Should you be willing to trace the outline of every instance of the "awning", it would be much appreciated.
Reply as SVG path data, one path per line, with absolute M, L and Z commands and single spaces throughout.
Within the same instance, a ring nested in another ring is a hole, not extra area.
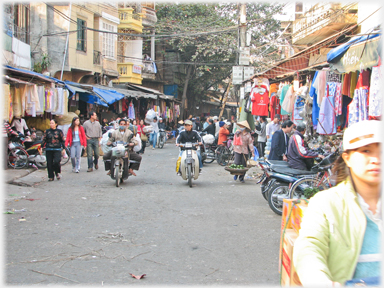
M 103 98 L 106 102 L 110 105 L 124 98 L 124 95 L 114 90 L 104 89 L 93 87 L 93 91 Z
M 105 101 L 103 97 L 100 96 L 92 91 L 92 86 L 90 85 L 73 82 L 69 81 L 65 81 L 65 87 L 70 91 L 72 95 L 68 98 L 71 98 L 74 94 L 78 93 L 79 95 L 79 99 L 84 102 L 92 104 L 102 105 L 103 106 L 108 107 L 107 101 Z
M 4 65 L 4 74 L 6 74 L 11 77 L 15 78 L 19 78 L 20 80 L 31 81 L 35 79 L 34 84 L 39 84 L 35 82 L 37 82 L 56 83 L 60 85 L 64 85 L 65 84 L 61 81 L 55 78 L 51 77 L 32 71 L 24 69 L 16 68 L 8 65 Z
M 338 47 L 332 50 L 328 54 L 327 59 L 333 59 L 327 61 L 330 62 L 330 68 L 336 70 L 341 73 L 346 73 L 354 71 L 361 70 L 373 67 L 378 65 L 381 54 L 381 37 L 375 37 L 369 38 L 369 40 L 361 41 L 356 44 L 350 45 L 344 52 L 344 47 L 340 52 L 336 58 L 335 56 L 338 52 L 333 50 L 340 48 Z
M 16 78 L 10 77 L 7 75 L 5 75 L 4 78 L 5 78 L 5 82 L 9 82 L 22 84 L 29 85 L 36 85 L 33 83 L 24 81 Z

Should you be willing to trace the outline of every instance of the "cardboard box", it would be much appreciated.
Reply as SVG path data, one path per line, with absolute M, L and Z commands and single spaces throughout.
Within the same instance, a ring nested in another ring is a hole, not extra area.
M 292 259 L 294 244 L 298 236 L 298 234 L 292 229 L 286 229 L 284 236 L 282 254 L 282 264 L 281 279 L 280 286 L 301 286 L 300 280 L 294 268 Z
M 280 239 L 280 243 L 279 263 L 279 273 L 281 273 L 281 263 L 282 241 L 283 241 L 282 236 L 283 230 L 284 232 L 285 225 L 287 225 L 286 229 L 290 229 L 292 228 L 291 223 L 291 221 L 288 221 L 289 212 L 291 211 L 291 208 L 294 201 L 296 201 L 296 199 L 283 199 L 283 206 L 282 217 L 281 228 Z
M 306 202 L 302 200 L 300 204 L 295 204 L 293 208 L 292 213 L 290 220 L 292 229 L 298 234 L 301 226 L 302 219 L 306 210 L 308 205 Z

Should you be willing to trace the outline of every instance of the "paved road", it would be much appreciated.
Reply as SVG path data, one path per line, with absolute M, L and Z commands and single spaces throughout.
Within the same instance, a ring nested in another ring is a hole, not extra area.
M 20 185 L 32 183 L 31 187 L 6 184 L 4 211 L 14 211 L 14 214 L 4 214 L 4 229 L 6 248 L 4 277 L 7 285 L 57 284 L 66 285 L 82 284 L 93 285 L 114 285 L 118 284 L 143 285 L 279 285 L 278 262 L 279 241 L 281 218 L 271 211 L 254 179 L 247 179 L 244 184 L 237 182 L 220 166 L 215 162 L 204 167 L 203 172 L 192 188 L 174 172 L 177 153 L 173 140 L 169 140 L 164 149 L 146 150 L 138 176 L 131 177 L 118 188 L 114 186 L 114 181 L 107 176 L 102 163 L 98 171 L 86 173 L 86 158 L 82 158 L 82 169 L 79 174 L 71 173 L 71 164 L 63 166 L 63 178 L 59 181 L 47 182 L 46 170 L 40 170 L 18 179 Z M 133 278 L 130 273 L 140 276 L 146 274 L 141 280 Z

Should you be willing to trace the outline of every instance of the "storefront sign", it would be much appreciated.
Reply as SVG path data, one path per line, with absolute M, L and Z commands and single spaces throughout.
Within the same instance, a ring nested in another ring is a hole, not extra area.
M 377 37 L 372 40 L 365 41 L 351 46 L 340 59 L 337 63 L 330 63 L 331 68 L 335 69 L 341 73 L 347 73 L 353 71 L 361 70 L 369 68 L 375 66 L 377 66 L 379 58 L 381 54 L 381 37 Z
M 132 72 L 138 74 L 140 74 L 141 76 L 141 71 L 142 67 L 138 65 L 133 65 L 132 68 Z

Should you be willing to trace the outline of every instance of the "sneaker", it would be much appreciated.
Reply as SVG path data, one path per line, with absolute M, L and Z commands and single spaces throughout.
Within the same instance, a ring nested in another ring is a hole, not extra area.
M 153 148 L 152 146 L 152 150 L 155 150 L 154 146 Z
M 77 173 L 77 170 L 74 168 L 72 168 L 72 172 L 75 173 Z
M 245 181 L 244 180 L 240 180 L 241 183 L 245 183 Z
M 61 178 L 61 176 L 58 172 L 56 175 L 57 180 L 60 180 Z
M 203 174 L 202 173 L 202 169 L 199 169 L 199 175 Z
M 80 170 L 78 169 L 77 168 L 76 173 L 79 173 Z
M 238 178 L 238 175 L 235 175 L 234 178 L 235 182 Z
M 179 176 L 183 175 L 179 172 L 176 174 Z
M 92 172 L 93 170 L 93 168 L 88 168 L 87 172 Z

